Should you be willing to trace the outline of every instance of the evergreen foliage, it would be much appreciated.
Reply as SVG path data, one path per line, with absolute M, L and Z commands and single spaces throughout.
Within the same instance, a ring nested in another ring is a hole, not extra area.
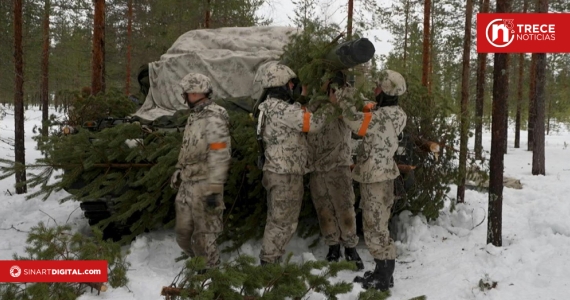
M 417 167 L 414 171 L 415 181 L 414 187 L 404 195 L 404 199 L 399 203 L 395 213 L 404 210 L 408 210 L 415 214 L 421 213 L 429 219 L 436 219 L 444 205 L 445 200 L 449 198 L 448 194 L 450 190 L 449 184 L 454 183 L 458 177 L 457 161 L 459 152 L 458 147 L 459 127 L 458 120 L 450 117 L 451 108 L 444 105 L 445 101 L 441 100 L 442 95 L 436 92 L 429 95 L 426 88 L 422 86 L 420 78 L 412 74 L 403 74 L 407 81 L 407 91 L 398 101 L 408 116 L 405 132 L 414 143 L 409 163 Z M 481 165 L 479 171 L 474 171 L 473 176 L 486 177 L 488 167 L 485 162 L 476 162 L 474 155 L 468 155 L 468 166 Z M 440 144 L 440 152 L 436 154 L 422 150 L 422 144 L 426 141 L 432 141 Z M 468 175 L 467 179 L 471 179 Z
M 324 294 L 329 299 L 337 299 L 338 295 L 350 292 L 352 288 L 352 283 L 343 282 L 331 283 L 330 278 L 335 277 L 340 271 L 356 269 L 354 263 L 344 261 L 331 263 L 324 261 L 310 261 L 299 264 L 290 263 L 291 253 L 282 264 L 258 265 L 255 258 L 244 255 L 236 257 L 234 261 L 224 263 L 218 268 L 210 269 L 201 275 L 197 272 L 204 269 L 206 265 L 203 258 L 193 258 L 187 261 L 186 268 L 181 271 L 181 278 L 176 278 L 170 286 L 182 289 L 179 299 L 265 299 L 269 300 L 286 299 L 303 299 L 308 293 L 312 291 Z
M 89 88 L 84 88 L 81 92 L 75 93 L 74 97 L 70 104 L 72 104 L 68 111 L 69 125 L 80 125 L 87 121 L 97 121 L 107 117 L 116 118 L 123 118 L 128 116 L 136 111 L 137 105 L 132 101 L 128 101 L 125 97 L 123 92 L 117 89 L 110 89 L 104 93 L 100 93 L 95 96 L 91 95 L 91 92 Z
M 294 299 L 307 299 L 306 297 L 311 291 L 323 294 L 328 299 L 338 299 L 337 296 L 353 291 L 353 283 L 341 281 L 336 283 L 331 283 L 330 279 L 337 276 L 339 272 L 349 270 L 354 271 L 356 267 L 353 262 L 342 261 L 338 262 L 316 261 L 309 261 L 301 263 L 291 263 L 291 252 L 281 264 L 258 265 L 256 258 L 245 255 L 240 255 L 230 262 L 223 263 L 219 268 L 206 269 L 206 261 L 202 257 L 188 259 L 185 266 L 169 286 L 163 288 L 162 294 L 167 300 L 194 299 L 208 300 L 212 299 L 267 300 Z M 361 292 L 358 296 L 359 300 L 381 300 L 390 298 L 390 291 L 384 292 L 372 289 Z M 409 300 L 425 300 L 426 296 L 419 296 Z
M 263 234 L 265 225 L 267 205 L 266 201 L 265 190 L 261 184 L 262 172 L 256 165 L 258 151 L 255 130 L 255 124 L 249 114 L 238 111 L 228 110 L 230 121 L 230 132 L 232 140 L 232 158 L 231 167 L 225 187 L 224 196 L 226 207 L 224 214 L 224 229 L 220 241 L 231 241 L 232 245 L 225 249 L 225 251 L 233 251 L 239 248 L 242 244 L 251 239 L 259 239 Z
M 43 196 L 44 201 L 52 192 L 64 189 L 72 194 L 59 201 L 74 199 L 81 201 L 92 201 L 100 199 L 110 204 L 111 217 L 97 224 L 102 229 L 111 226 L 130 229 L 123 241 L 128 241 L 138 234 L 165 224 L 170 227 L 174 216 L 173 202 L 176 192 L 169 187 L 169 179 L 174 170 L 188 111 L 180 111 L 174 117 L 156 120 L 153 124 L 141 124 L 132 120 L 123 120 L 117 124 L 101 118 L 98 132 L 77 126 L 78 133 L 70 135 L 53 134 L 47 138 L 37 137 L 38 147 L 46 156 L 35 163 L 27 166 L 27 170 L 40 169 L 40 173 L 32 176 L 28 183 L 31 187 L 40 186 L 39 190 L 27 197 Z M 453 142 L 456 135 L 454 124 L 448 122 L 448 108 L 440 105 L 430 106 L 431 101 L 425 90 L 413 76 L 404 74 L 408 80 L 408 93 L 402 97 L 401 103 L 410 118 L 405 131 L 417 139 L 451 143 L 441 154 L 438 160 L 432 155 L 416 149 L 411 164 L 416 165 L 416 189 L 406 194 L 406 200 L 399 203 L 397 212 L 407 208 L 414 213 L 422 213 L 431 219 L 436 219 L 447 193 L 449 184 L 455 176 Z M 232 108 L 225 99 L 217 102 L 227 108 L 230 118 L 230 133 L 232 137 L 232 162 L 224 195 L 227 210 L 224 214 L 224 233 L 218 242 L 231 241 L 231 245 L 226 251 L 237 250 L 246 240 L 262 238 L 266 215 L 265 191 L 261 184 L 262 172 L 256 167 L 257 149 L 255 133 L 255 122 L 244 110 Z M 324 57 L 328 51 L 321 50 L 321 46 L 339 44 L 333 39 L 337 27 L 308 22 L 306 29 L 294 37 L 285 50 L 283 58 L 297 58 L 289 64 L 312 88 L 311 101 L 323 101 L 327 95 L 321 87 L 332 73 Z M 116 118 L 125 117 L 135 107 L 132 101 L 112 90 L 104 95 L 94 97 L 85 91 L 76 94 L 69 117 L 71 124 L 79 124 L 111 114 Z M 308 187 L 308 178 L 305 178 L 305 199 L 299 221 L 299 234 L 305 238 L 317 234 L 319 229 Z M 12 176 L 13 168 L 5 168 L 3 177 Z M 357 107 L 361 107 L 363 98 L 357 97 Z M 374 79 L 378 75 L 371 72 L 370 77 Z M 50 176 L 55 176 L 56 181 L 49 181 Z M 156 130 L 166 126 L 170 130 Z M 2 160 L 6 165 L 12 162 Z M 55 170 L 62 169 L 62 173 Z
M 382 292 L 375 289 L 369 289 L 365 291 L 360 293 L 359 294 L 359 300 L 384 300 L 389 298 L 391 294 L 390 295 L 390 291 Z
M 128 282 L 126 275 L 129 264 L 124 258 L 119 244 L 108 241 L 103 241 L 101 231 L 94 230 L 94 237 L 88 237 L 80 233 L 73 233 L 69 225 L 49 227 L 41 222 L 36 226 L 32 227 L 27 239 L 26 255 L 22 256 L 14 254 L 14 260 L 106 260 L 108 264 L 108 284 L 114 288 L 126 286 Z M 76 299 L 91 287 L 85 283 L 8 283 L 0 284 L 0 300 L 44 300 L 52 299 L 71 300 Z
M 339 26 L 331 25 L 326 26 L 317 21 L 306 20 L 302 31 L 291 36 L 289 44 L 284 47 L 284 52 L 282 56 L 282 61 L 294 71 L 302 83 L 307 86 L 309 91 L 319 92 L 320 95 L 326 96 L 323 86 L 329 78 L 333 78 L 335 70 L 330 61 L 327 60 L 327 54 L 338 45 L 341 37 Z
M 363 74 L 354 69 L 348 69 L 344 67 L 339 67 L 338 61 L 333 60 L 335 56 L 331 54 L 337 46 L 347 41 L 339 26 L 335 24 L 328 24 L 318 19 L 304 19 L 298 11 L 296 23 L 303 26 L 302 30 L 296 33 L 291 35 L 289 44 L 284 47 L 284 52 L 282 55 L 281 60 L 295 72 L 302 84 L 307 86 L 308 93 L 307 97 L 316 105 L 319 103 L 328 102 L 327 87 L 339 88 L 339 79 L 346 80 L 350 77 L 356 75 L 362 76 Z M 351 40 L 355 40 L 360 37 L 353 35 Z M 302 7 L 309 10 L 312 7 Z M 340 114 L 340 110 L 336 113 Z

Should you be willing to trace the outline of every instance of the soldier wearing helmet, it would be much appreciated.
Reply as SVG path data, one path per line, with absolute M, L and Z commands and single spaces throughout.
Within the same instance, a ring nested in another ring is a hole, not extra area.
M 217 266 L 219 262 L 219 252 L 217 246 L 216 239 L 222 231 L 222 217 L 225 206 L 223 200 L 223 192 L 231 159 L 229 127 L 229 118 L 226 110 L 211 100 L 212 86 L 209 78 L 203 74 L 189 73 L 179 83 L 184 101 L 190 108 L 191 112 L 188 118 L 185 130 L 176 168 L 171 180 L 171 186 L 178 190 L 175 202 L 176 214 L 175 230 L 177 243 L 189 257 L 200 256 L 206 258 L 208 268 Z
M 315 207 L 320 227 L 321 234 L 329 248 L 326 258 L 329 261 L 338 261 L 341 257 L 341 246 L 344 247 L 344 256 L 347 261 L 354 261 L 358 270 L 364 269 L 363 263 L 356 249 L 359 239 L 356 226 L 355 197 L 350 166 L 353 164 L 352 157 L 352 138 L 350 129 L 340 118 L 336 118 L 326 124 L 321 131 L 307 135 L 309 150 L 309 159 L 311 167 L 310 179 L 309 183 L 312 201 Z M 346 86 L 345 74 L 339 73 L 334 81 L 340 88 Z M 311 101 L 308 106 L 311 111 L 314 107 Z M 329 94 L 335 92 L 329 87 Z
M 294 103 L 291 94 L 295 86 L 296 74 L 288 67 L 278 63 L 270 63 L 260 69 L 260 79 L 262 87 L 266 89 L 267 97 L 259 106 L 259 126 L 264 147 L 265 161 L 262 168 L 263 172 L 262 183 L 268 194 L 268 210 L 260 257 L 261 264 L 278 262 L 285 251 L 285 247 L 296 230 L 303 197 L 303 175 L 308 172 L 308 151 L 305 133 L 319 131 L 325 123 L 327 111 L 315 115 L 303 109 L 299 103 Z M 333 108 L 329 106 L 325 106 L 325 110 Z
M 357 152 L 357 160 L 351 177 L 360 183 L 361 200 L 360 205 L 363 216 L 363 226 L 365 241 L 371 254 L 375 258 L 376 265 L 373 272 L 366 272 L 364 277 L 356 277 L 355 281 L 362 282 L 363 288 L 372 288 L 384 291 L 388 290 L 395 266 L 396 250 L 394 243 L 389 234 L 388 225 L 392 206 L 394 202 L 394 180 L 400 174 L 396 163 L 393 158 L 398 146 L 398 136 L 403 130 L 406 124 L 407 116 L 398 103 L 399 97 L 406 92 L 406 82 L 400 73 L 390 70 L 384 70 L 381 74 L 374 91 L 376 98 L 376 105 L 362 112 L 357 111 L 354 105 L 349 100 L 353 93 L 350 89 L 339 90 L 335 96 L 343 110 L 343 122 L 356 134 L 362 137 L 362 142 Z

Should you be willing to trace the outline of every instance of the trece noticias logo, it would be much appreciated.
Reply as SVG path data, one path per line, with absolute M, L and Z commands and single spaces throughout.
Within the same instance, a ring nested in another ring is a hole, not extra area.
M 480 53 L 570 53 L 570 45 L 564 41 L 570 38 L 570 14 L 554 13 L 544 13 L 540 14 L 477 14 L 477 51 Z

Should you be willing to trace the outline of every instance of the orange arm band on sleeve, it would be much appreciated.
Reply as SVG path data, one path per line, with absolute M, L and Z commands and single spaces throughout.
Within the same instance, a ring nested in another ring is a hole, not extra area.
M 374 103 L 369 103 L 365 105 L 363 109 L 363 112 L 369 112 L 377 105 Z
M 225 142 L 221 142 L 219 143 L 213 143 L 209 144 L 210 151 L 211 150 L 218 150 L 225 149 L 227 146 Z
M 310 128 L 310 121 L 311 113 L 307 112 L 305 112 L 303 116 L 303 123 L 302 132 L 309 132 Z
M 372 113 L 368 112 L 366 113 L 364 113 L 364 119 L 358 133 L 359 136 L 363 136 L 366 135 L 367 130 L 372 117 Z

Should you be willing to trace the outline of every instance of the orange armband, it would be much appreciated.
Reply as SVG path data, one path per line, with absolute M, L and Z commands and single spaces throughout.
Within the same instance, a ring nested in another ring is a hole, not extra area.
M 364 113 L 364 119 L 358 133 L 359 136 L 363 136 L 366 135 L 367 130 L 372 117 L 372 113 L 367 112 L 369 113 Z
M 209 146 L 210 150 L 219 150 L 224 149 L 228 146 L 227 145 L 225 142 L 221 142 L 219 143 L 210 143 Z

